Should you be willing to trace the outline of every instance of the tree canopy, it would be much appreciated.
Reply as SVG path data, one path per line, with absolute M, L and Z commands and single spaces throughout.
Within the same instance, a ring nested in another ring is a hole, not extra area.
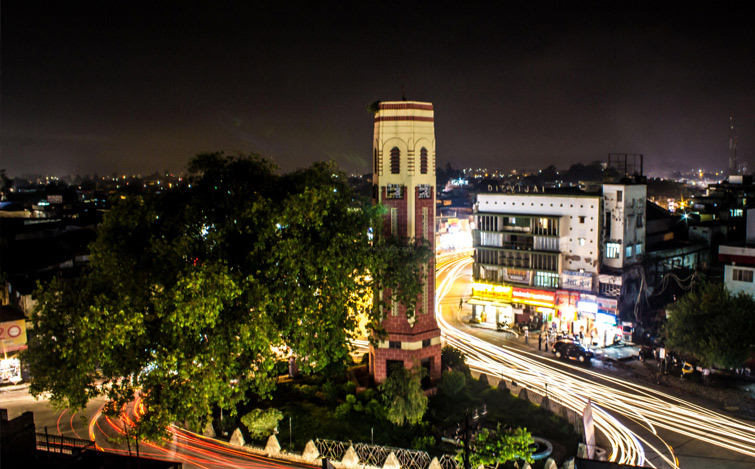
M 707 366 L 716 366 L 726 368 L 734 368 L 741 367 L 755 347 L 755 323 L 752 319 L 752 315 L 755 310 L 755 300 L 750 296 L 743 293 L 734 296 L 721 283 L 705 283 L 668 307 L 668 321 L 665 328 L 666 346 L 679 352 L 695 357 Z
M 381 338 L 380 319 L 391 298 L 381 298 L 373 293 L 388 288 L 413 312 L 421 289 L 421 263 L 432 253 L 425 246 L 393 238 L 373 238 L 372 233 L 380 231 L 381 208 L 354 199 L 345 177 L 333 164 L 323 163 L 280 176 L 273 165 L 259 156 L 228 156 L 217 153 L 200 155 L 191 160 L 189 182 L 184 186 L 153 195 L 127 196 L 106 215 L 91 248 L 90 270 L 75 281 L 58 280 L 39 288 L 26 357 L 33 377 L 31 391 L 35 396 L 48 391 L 54 403 L 79 409 L 95 396 L 106 395 L 114 412 L 141 392 L 145 410 L 142 435 L 156 438 L 173 421 L 182 421 L 197 429 L 205 427 L 214 406 L 233 411 L 249 392 L 268 397 L 275 386 L 275 363 L 289 352 L 300 359 L 304 373 L 342 365 L 348 357 L 350 340 L 357 332 L 358 314 L 365 314 L 371 327 Z

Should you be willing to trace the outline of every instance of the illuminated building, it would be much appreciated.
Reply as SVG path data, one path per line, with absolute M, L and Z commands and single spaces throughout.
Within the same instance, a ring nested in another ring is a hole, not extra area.
M 423 238 L 429 241 L 431 247 L 435 252 L 435 146 L 434 111 L 431 103 L 409 101 L 381 102 L 374 118 L 373 163 L 373 200 L 387 208 L 383 225 L 384 234 L 415 239 Z M 387 339 L 370 348 L 370 370 L 377 383 L 384 381 L 391 367 L 400 364 L 408 369 L 419 364 L 428 370 L 431 380 L 439 379 L 441 372 L 440 356 L 441 352 L 440 337 L 441 333 L 435 318 L 435 262 L 433 257 L 426 265 L 423 291 L 417 303 L 417 313 L 411 319 L 407 318 L 405 306 L 395 301 L 383 318 L 382 324 L 388 334 Z
M 735 244 L 719 246 L 719 261 L 724 262 L 724 283 L 727 289 L 731 291 L 735 295 L 741 292 L 755 297 L 755 209 L 750 209 L 746 211 L 747 219 L 746 239 L 742 242 Z
M 645 212 L 646 186 L 642 184 L 604 184 L 601 192 L 590 193 L 574 190 L 544 189 L 540 187 L 489 187 L 489 193 L 479 194 L 475 208 L 475 255 L 473 292 L 470 301 L 475 319 L 493 324 L 521 322 L 556 322 L 559 328 L 573 333 L 583 327 L 587 333 L 594 330 L 601 343 L 615 326 L 622 296 L 629 291 L 626 279 L 633 274 L 632 267 L 642 263 L 645 243 Z

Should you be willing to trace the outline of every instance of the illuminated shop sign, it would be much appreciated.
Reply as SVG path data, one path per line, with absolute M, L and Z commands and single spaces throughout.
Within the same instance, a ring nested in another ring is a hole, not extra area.
M 26 348 L 27 339 L 25 325 L 25 320 L 21 319 L 22 320 L 10 321 L 0 323 L 0 351 L 4 353 L 19 350 Z
M 519 303 L 538 306 L 553 307 L 555 306 L 555 293 L 546 291 L 525 289 L 517 288 L 513 288 L 512 295 L 512 301 Z
M 506 280 L 514 282 L 529 282 L 531 275 L 531 271 L 519 269 L 509 268 L 504 268 L 502 274 L 505 279 Z
M 597 303 L 599 310 L 611 312 L 616 312 L 618 309 L 618 299 L 607 298 L 597 297 Z
M 609 314 L 601 313 L 599 311 L 596 315 L 596 321 L 600 323 L 611 325 L 616 325 L 616 316 Z
M 479 283 L 473 283 L 473 297 L 480 299 L 485 299 L 499 301 L 510 302 L 512 298 L 512 287 L 508 286 Z

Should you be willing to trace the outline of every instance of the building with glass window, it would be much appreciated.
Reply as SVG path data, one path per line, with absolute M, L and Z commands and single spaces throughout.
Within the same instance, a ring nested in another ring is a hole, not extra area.
M 600 342 L 613 338 L 622 294 L 628 290 L 627 276 L 632 277 L 632 266 L 641 265 L 645 241 L 645 210 L 646 188 L 645 184 L 604 184 L 601 191 L 591 193 L 573 189 L 566 190 L 531 187 L 489 187 L 489 193 L 479 193 L 475 207 L 473 287 L 470 299 L 475 319 L 492 324 L 509 324 L 517 322 L 552 322 L 557 328 L 573 333 L 582 330 Z
M 735 244 L 719 246 L 719 259 L 724 265 L 724 284 L 734 295 L 742 292 L 755 297 L 755 209 L 748 209 L 746 212 L 746 237 L 745 241 Z

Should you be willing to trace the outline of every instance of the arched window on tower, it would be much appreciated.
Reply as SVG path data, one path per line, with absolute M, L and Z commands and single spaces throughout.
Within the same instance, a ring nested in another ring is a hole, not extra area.
M 374 173 L 377 174 L 379 173 L 379 168 L 377 151 L 378 150 L 374 149 L 373 161 L 374 167 Z
M 400 174 L 400 151 L 397 147 L 393 147 L 390 152 L 391 174 Z
M 427 174 L 428 172 L 428 153 L 426 148 L 422 146 L 420 154 L 420 170 L 421 174 Z

